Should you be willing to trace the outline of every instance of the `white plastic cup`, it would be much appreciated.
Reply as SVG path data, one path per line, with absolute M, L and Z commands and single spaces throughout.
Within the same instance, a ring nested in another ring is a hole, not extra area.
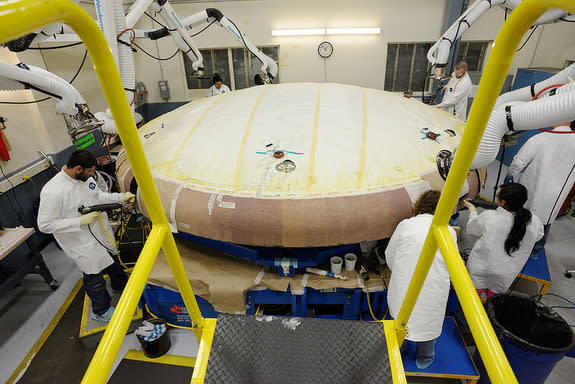
M 343 261 L 344 260 L 340 257 L 336 256 L 330 258 L 331 270 L 332 273 L 335 274 L 340 274 L 342 269 Z
M 355 265 L 357 260 L 357 256 L 353 253 L 348 253 L 344 255 L 345 263 L 345 269 L 348 271 L 352 271 L 355 269 Z

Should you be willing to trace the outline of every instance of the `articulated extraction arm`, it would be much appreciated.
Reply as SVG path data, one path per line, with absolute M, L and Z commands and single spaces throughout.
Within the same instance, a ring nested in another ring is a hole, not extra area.
M 502 94 L 497 100 L 486 127 L 470 169 L 477 169 L 488 165 L 495 159 L 504 136 L 514 131 L 538 129 L 575 120 L 575 111 L 572 106 L 575 105 L 575 63 L 550 78 L 523 88 Z M 511 11 L 519 5 L 522 0 L 478 0 L 462 14 L 430 49 L 427 55 L 428 60 L 432 65 L 432 78 L 443 80 L 451 47 L 462 34 L 487 11 L 494 6 L 499 6 Z M 550 9 L 535 21 L 534 26 L 544 24 L 566 21 L 570 22 L 575 21 L 575 15 L 569 13 L 560 9 Z M 447 176 L 454 154 L 443 151 L 437 155 L 437 163 L 441 174 Z
M 59 100 L 56 106 L 58 112 L 63 114 L 68 128 L 68 134 L 74 139 L 79 135 L 92 130 L 104 124 L 97 120 L 90 111 L 86 103 L 78 91 L 67 82 L 61 78 L 43 69 L 21 63 L 14 66 L 0 61 L 0 91 L 16 91 L 28 89 L 33 89 L 46 94 Z
M 162 5 L 155 1 L 151 3 L 151 9 L 155 11 L 166 23 L 166 27 L 153 31 L 146 32 L 145 35 L 154 40 L 170 35 L 181 50 L 190 58 L 195 75 L 200 77 L 204 75 L 203 70 L 203 59 L 201 53 L 192 40 L 186 27 L 194 27 L 203 24 L 217 23 L 223 28 L 228 31 L 247 48 L 249 52 L 256 56 L 262 64 L 261 69 L 262 78 L 268 83 L 277 76 L 278 70 L 277 63 L 264 53 L 248 40 L 245 34 L 241 32 L 235 23 L 226 17 L 217 9 L 213 8 L 209 8 L 188 17 L 180 21 L 168 2 Z
M 135 67 L 130 43 L 136 38 L 145 37 L 153 40 L 168 36 L 171 36 L 178 48 L 184 52 L 193 63 L 194 76 L 204 77 L 203 57 L 193 41 L 189 28 L 196 27 L 202 24 L 208 24 L 200 33 L 213 23 L 217 23 L 228 31 L 262 62 L 261 70 L 264 81 L 271 82 L 278 74 L 278 64 L 254 45 L 239 29 L 234 22 L 227 18 L 218 9 L 208 8 L 181 20 L 167 0 L 136 0 L 126 14 L 120 0 L 95 0 L 97 21 L 106 36 L 117 62 L 126 96 L 131 105 L 133 112 L 135 95 Z M 0 90 L 12 90 L 34 88 L 62 100 L 58 105 L 58 111 L 64 113 L 70 134 L 73 139 L 80 133 L 89 131 L 89 126 L 93 127 L 96 123 L 80 95 L 73 87 L 62 79 L 46 71 L 42 71 L 53 81 L 48 84 L 36 75 L 41 69 L 33 67 L 25 69 L 4 64 L 0 68 L 0 82 L 5 77 Z M 31 44 L 51 39 L 57 41 L 59 36 L 73 35 L 73 31 L 61 23 L 55 23 L 35 32 L 4 44 L 13 52 L 25 51 Z M 134 31 L 132 27 L 148 9 L 156 13 L 166 24 L 162 29 L 147 31 Z M 117 134 L 115 123 L 108 108 L 107 112 L 99 112 L 95 114 L 103 131 L 109 134 Z M 82 114 L 75 113 L 74 109 L 82 110 Z M 80 0 L 71 0 L 77 4 Z
M 444 78 L 447 64 L 451 47 L 462 35 L 466 31 L 486 12 L 492 7 L 499 6 L 512 11 L 520 4 L 522 0 L 478 0 L 462 14 L 440 38 L 430 49 L 427 54 L 428 61 L 432 64 L 433 68 L 431 76 L 436 79 L 440 79 Z M 575 21 L 575 15 L 569 13 L 560 9 L 551 9 L 543 14 L 534 24 L 534 26 L 562 21 Z

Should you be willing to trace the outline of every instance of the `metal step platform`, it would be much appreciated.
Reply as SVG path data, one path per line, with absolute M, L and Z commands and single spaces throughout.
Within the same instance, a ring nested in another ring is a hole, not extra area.
M 325 319 L 263 316 L 251 316 L 219 314 L 212 343 L 204 383 L 266 384 L 271 383 L 328 384 L 344 384 L 357 382 L 382 384 L 393 383 L 385 333 L 382 323 L 375 323 Z

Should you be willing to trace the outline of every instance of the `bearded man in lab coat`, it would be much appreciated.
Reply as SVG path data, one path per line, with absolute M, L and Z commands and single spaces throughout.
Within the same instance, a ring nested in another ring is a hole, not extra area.
M 387 264 L 392 271 L 388 291 L 388 303 L 390 314 L 393 318 L 397 318 L 429 230 L 440 195 L 439 191 L 430 190 L 422 194 L 414 205 L 414 217 L 402 221 L 398 225 L 390 240 L 385 252 Z M 440 336 L 442 329 L 450 286 L 449 273 L 439 249 L 435 255 L 428 274 L 407 324 L 407 332 L 406 339 L 417 343 L 416 352 L 416 366 L 420 369 L 426 369 L 434 360 L 434 343 L 436 338 Z M 448 227 L 451 236 L 456 244 L 456 234 L 453 228 Z
M 110 277 L 112 289 L 120 292 L 126 285 L 128 278 L 122 267 L 115 258 L 116 254 L 115 246 L 110 239 L 113 235 L 106 213 L 92 212 L 84 215 L 78 212 L 78 207 L 109 203 L 116 203 L 133 200 L 134 195 L 129 192 L 123 193 L 104 193 L 97 186 L 93 177 L 97 161 L 93 154 L 85 150 L 78 150 L 71 155 L 65 167 L 46 184 L 41 191 L 38 218 L 38 227 L 41 232 L 53 234 L 65 254 L 72 258 L 84 275 L 83 279 L 86 292 L 92 302 L 92 310 L 91 317 L 96 320 L 108 322 L 111 318 L 115 307 L 110 306 L 111 299 L 102 274 L 107 273 Z
M 461 61 L 456 64 L 455 69 L 449 81 L 444 87 L 445 91 L 444 96 L 441 103 L 436 106 L 456 116 L 461 120 L 466 121 L 467 111 L 467 103 L 469 94 L 472 88 L 472 83 L 468 73 L 468 67 L 466 61 Z
M 560 209 L 575 181 L 575 120 L 554 126 L 552 132 L 544 132 L 531 137 L 521 148 L 515 156 L 512 163 L 508 169 L 506 181 L 511 180 L 522 184 L 528 189 L 528 199 L 525 205 L 531 212 L 539 218 L 544 225 L 544 237 L 535 244 L 531 257 L 536 260 L 544 246 L 552 224 L 555 220 Z

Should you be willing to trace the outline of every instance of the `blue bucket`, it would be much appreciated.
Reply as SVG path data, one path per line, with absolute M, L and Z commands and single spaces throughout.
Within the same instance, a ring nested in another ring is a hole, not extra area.
M 556 363 L 562 359 L 568 351 L 572 350 L 575 345 L 575 333 L 564 319 L 551 309 L 529 297 L 513 294 L 495 294 L 485 304 L 485 309 L 519 383 L 524 384 L 543 384 L 553 369 Z M 477 351 L 474 358 L 481 377 L 478 384 L 491 383 Z

